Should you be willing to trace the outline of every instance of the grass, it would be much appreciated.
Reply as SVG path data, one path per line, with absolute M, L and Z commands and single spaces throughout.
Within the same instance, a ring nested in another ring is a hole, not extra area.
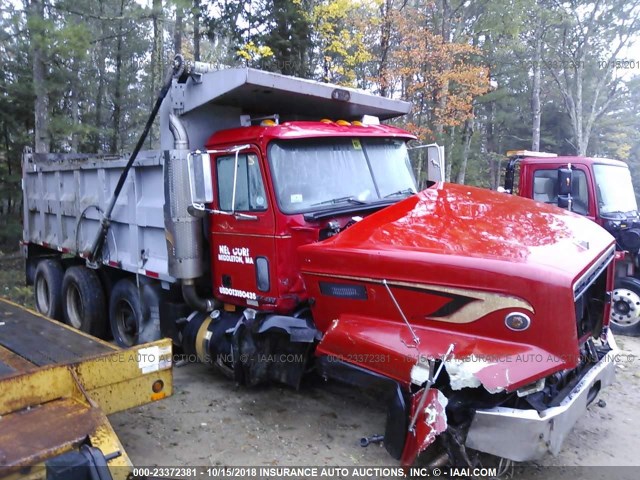
M 34 308 L 32 287 L 25 285 L 24 261 L 20 252 L 7 253 L 0 252 L 0 296 L 30 308 Z

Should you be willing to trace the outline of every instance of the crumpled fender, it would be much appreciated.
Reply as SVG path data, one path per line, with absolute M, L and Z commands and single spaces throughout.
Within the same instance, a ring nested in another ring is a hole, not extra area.
M 325 333 L 316 350 L 316 355 L 328 355 L 396 380 L 406 387 L 413 383 L 419 385 L 425 381 L 413 381 L 413 368 L 420 359 L 443 359 L 450 345 L 454 345 L 453 353 L 446 358 L 445 367 L 452 381 L 452 388 L 456 390 L 466 387 L 472 388 L 482 386 L 489 392 L 512 391 L 555 372 L 571 367 L 569 360 L 575 357 L 559 358 L 538 346 L 521 343 L 510 342 L 420 325 L 412 325 L 420 343 L 411 347 L 412 339 L 408 327 L 398 323 L 365 316 L 346 314 L 335 320 Z
M 433 443 L 438 435 L 447 429 L 447 419 L 445 410 L 447 403 L 447 398 L 438 390 L 434 388 L 430 388 L 425 394 L 425 389 L 421 389 L 413 395 L 411 399 L 410 420 L 414 417 L 416 410 L 420 408 L 413 430 L 407 432 L 405 444 L 401 458 L 401 464 L 404 466 L 411 466 L 415 461 L 416 457 Z M 426 398 L 421 408 L 420 405 L 422 398 L 426 393 Z

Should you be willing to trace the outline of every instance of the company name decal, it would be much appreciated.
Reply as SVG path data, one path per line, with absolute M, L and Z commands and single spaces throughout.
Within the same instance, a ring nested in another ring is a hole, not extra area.
M 246 264 L 254 264 L 253 258 L 251 257 L 249 247 L 235 247 L 231 249 L 226 245 L 219 245 L 219 252 L 217 257 L 219 261 L 224 262 Z

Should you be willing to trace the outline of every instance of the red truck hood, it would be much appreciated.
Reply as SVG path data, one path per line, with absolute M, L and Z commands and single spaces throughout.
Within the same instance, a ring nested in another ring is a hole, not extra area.
M 318 349 L 319 354 L 352 355 L 354 348 L 381 354 L 415 356 L 416 349 L 406 348 L 411 336 L 382 281 L 387 283 L 419 337 L 426 337 L 417 350 L 420 355 L 443 356 L 450 342 L 459 344 L 453 356 L 484 355 L 514 355 L 527 352 L 544 355 L 546 361 L 513 367 L 495 388 L 516 387 L 540 375 L 575 366 L 578 358 L 578 343 L 573 300 L 573 282 L 611 247 L 614 238 L 592 221 L 560 209 L 509 195 L 461 185 L 438 184 L 368 217 L 328 240 L 299 248 L 301 266 L 307 287 L 314 301 L 314 319 L 326 334 Z M 405 366 L 393 362 L 367 367 L 406 382 L 412 363 L 405 359 Z M 334 298 L 326 293 L 332 282 L 366 289 L 359 299 Z M 505 328 L 504 317 L 511 311 L 525 313 L 531 317 L 531 327 L 524 331 L 513 331 Z
M 454 184 L 439 184 L 366 218 L 341 234 L 322 244 L 322 249 L 358 250 L 375 251 L 380 255 L 397 254 L 404 256 L 423 253 L 500 261 L 551 269 L 564 276 L 573 278 L 596 256 L 610 245 L 614 239 L 596 224 L 585 218 L 550 205 L 546 205 L 522 198 L 478 188 Z

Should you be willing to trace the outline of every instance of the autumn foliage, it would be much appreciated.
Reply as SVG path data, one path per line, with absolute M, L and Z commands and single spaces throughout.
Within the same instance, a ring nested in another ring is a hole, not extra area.
M 473 117 L 473 100 L 489 90 L 489 70 L 481 64 L 481 51 L 468 43 L 458 43 L 448 42 L 440 35 L 434 33 L 425 14 L 415 9 L 406 8 L 401 11 L 390 12 L 389 20 L 394 27 L 396 47 L 392 51 L 390 64 L 380 76 L 380 83 L 389 86 L 395 91 L 400 91 L 401 96 L 413 104 L 414 108 L 408 120 L 407 126 L 425 141 L 432 138 L 435 133 L 447 127 L 458 126 Z

